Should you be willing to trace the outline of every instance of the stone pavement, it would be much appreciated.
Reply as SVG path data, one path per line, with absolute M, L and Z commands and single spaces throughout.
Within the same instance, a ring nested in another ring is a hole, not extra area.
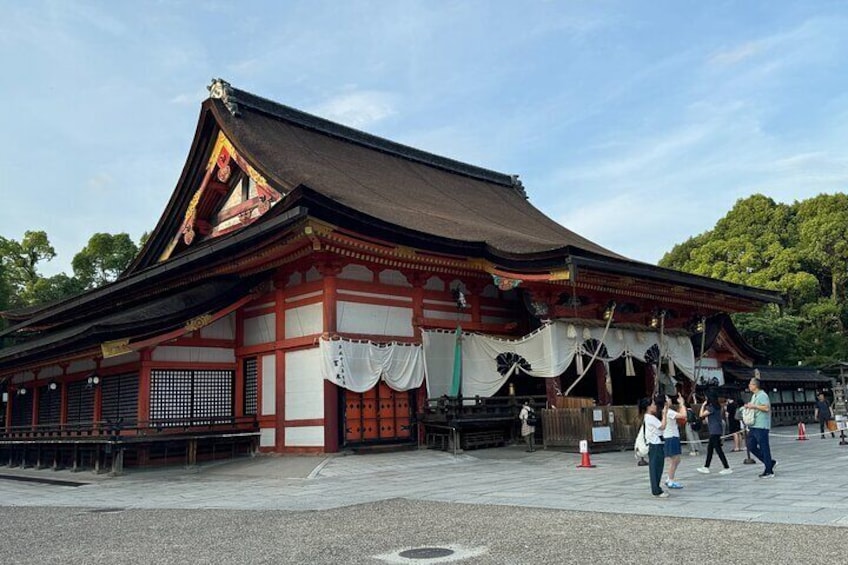
M 650 495 L 646 467 L 637 467 L 631 451 L 592 454 L 593 469 L 577 468 L 581 455 L 550 450 L 527 453 L 520 446 L 472 451 L 456 455 L 431 450 L 361 455 L 277 457 L 268 456 L 202 465 L 191 469 L 177 468 L 130 472 L 120 477 L 46 470 L 24 470 L 0 466 L 0 506 L 77 507 L 120 509 L 324 510 L 400 498 L 431 502 L 463 503 L 596 512 L 814 525 L 848 526 L 848 446 L 840 446 L 838 439 L 795 441 L 795 429 L 785 428 L 772 431 L 772 450 L 779 463 L 775 479 L 757 479 L 763 465 L 742 465 L 746 452 L 727 454 L 734 471 L 733 475 L 719 476 L 720 462 L 714 457 L 710 476 L 695 472 L 703 463 L 704 453 L 697 457 L 684 456 L 677 476 L 685 489 L 673 491 L 669 499 L 655 499 Z M 87 483 L 78 487 L 7 480 L 8 475 Z

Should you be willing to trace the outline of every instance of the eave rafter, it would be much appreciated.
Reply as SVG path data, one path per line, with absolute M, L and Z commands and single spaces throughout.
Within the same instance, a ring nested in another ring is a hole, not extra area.
M 759 302 L 722 293 L 708 292 L 685 286 L 664 283 L 647 279 L 624 276 L 581 268 L 578 275 L 573 277 L 568 269 L 540 272 L 519 272 L 503 270 L 489 260 L 473 257 L 460 257 L 434 254 L 423 250 L 400 246 L 350 233 L 330 224 L 312 219 L 306 228 L 313 240 L 313 249 L 319 249 L 361 261 L 369 261 L 399 269 L 426 269 L 433 272 L 461 276 L 478 276 L 484 273 L 490 275 L 502 289 L 514 288 L 522 284 L 533 283 L 619 297 L 631 298 L 638 301 L 678 307 L 703 313 L 751 311 L 759 307 Z

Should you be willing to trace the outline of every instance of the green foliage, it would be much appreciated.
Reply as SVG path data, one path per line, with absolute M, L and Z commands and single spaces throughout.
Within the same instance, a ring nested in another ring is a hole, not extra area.
M 774 308 L 767 308 L 760 312 L 733 316 L 743 336 L 755 347 L 764 351 L 774 364 L 819 364 L 848 360 L 848 305 L 845 294 L 848 277 L 848 194 L 821 195 L 790 205 L 776 203 L 770 198 L 758 194 L 738 201 L 725 217 L 718 221 L 715 228 L 674 247 L 658 264 L 663 266 L 741 284 L 782 291 L 787 302 L 782 315 Z
M 27 231 L 20 242 L 0 237 L 0 311 L 53 302 L 65 299 L 114 280 L 130 263 L 139 249 L 125 233 L 115 235 L 99 233 L 91 237 L 86 247 L 75 256 L 73 261 L 74 277 L 63 273 L 49 277 L 40 276 L 38 268 L 44 262 L 52 260 L 56 255 L 45 231 Z
M 21 242 L 0 237 L 0 264 L 3 268 L 5 283 L 11 290 L 11 295 L 8 301 L 10 307 L 18 307 L 34 303 L 32 297 L 36 287 L 41 279 L 38 273 L 38 264 L 43 261 L 51 261 L 56 255 L 55 250 L 50 244 L 45 231 L 26 231 Z
M 90 238 L 86 247 L 74 256 L 72 263 L 75 276 L 84 289 L 95 288 L 114 281 L 129 264 L 138 252 L 138 248 L 126 233 L 114 235 L 106 233 L 96 233 Z

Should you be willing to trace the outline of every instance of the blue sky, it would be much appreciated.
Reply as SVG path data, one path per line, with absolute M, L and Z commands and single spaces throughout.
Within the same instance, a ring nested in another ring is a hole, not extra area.
M 220 77 L 245 90 L 402 143 L 520 177 L 535 206 L 574 231 L 633 259 L 654 263 L 675 244 L 711 228 L 739 199 L 758 192 L 787 203 L 819 194 L 847 191 L 848 171 L 848 2 L 689 2 L 421 1 L 347 2 L 30 1 L 0 0 L 0 63 L 4 69 L 0 81 L 0 235 L 20 240 L 25 230 L 45 229 L 59 255 L 41 273 L 71 272 L 70 261 L 94 232 L 127 232 L 135 239 L 154 227 L 180 175 L 210 78 Z

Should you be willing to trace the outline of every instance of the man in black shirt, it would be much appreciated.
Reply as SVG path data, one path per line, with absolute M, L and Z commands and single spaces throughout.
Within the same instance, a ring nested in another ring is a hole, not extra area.
M 830 406 L 826 401 L 824 393 L 818 393 L 818 400 L 815 406 L 815 418 L 819 421 L 820 427 L 821 439 L 825 439 L 825 430 L 829 420 L 833 419 Z M 835 439 L 835 433 L 831 430 L 831 437 Z

